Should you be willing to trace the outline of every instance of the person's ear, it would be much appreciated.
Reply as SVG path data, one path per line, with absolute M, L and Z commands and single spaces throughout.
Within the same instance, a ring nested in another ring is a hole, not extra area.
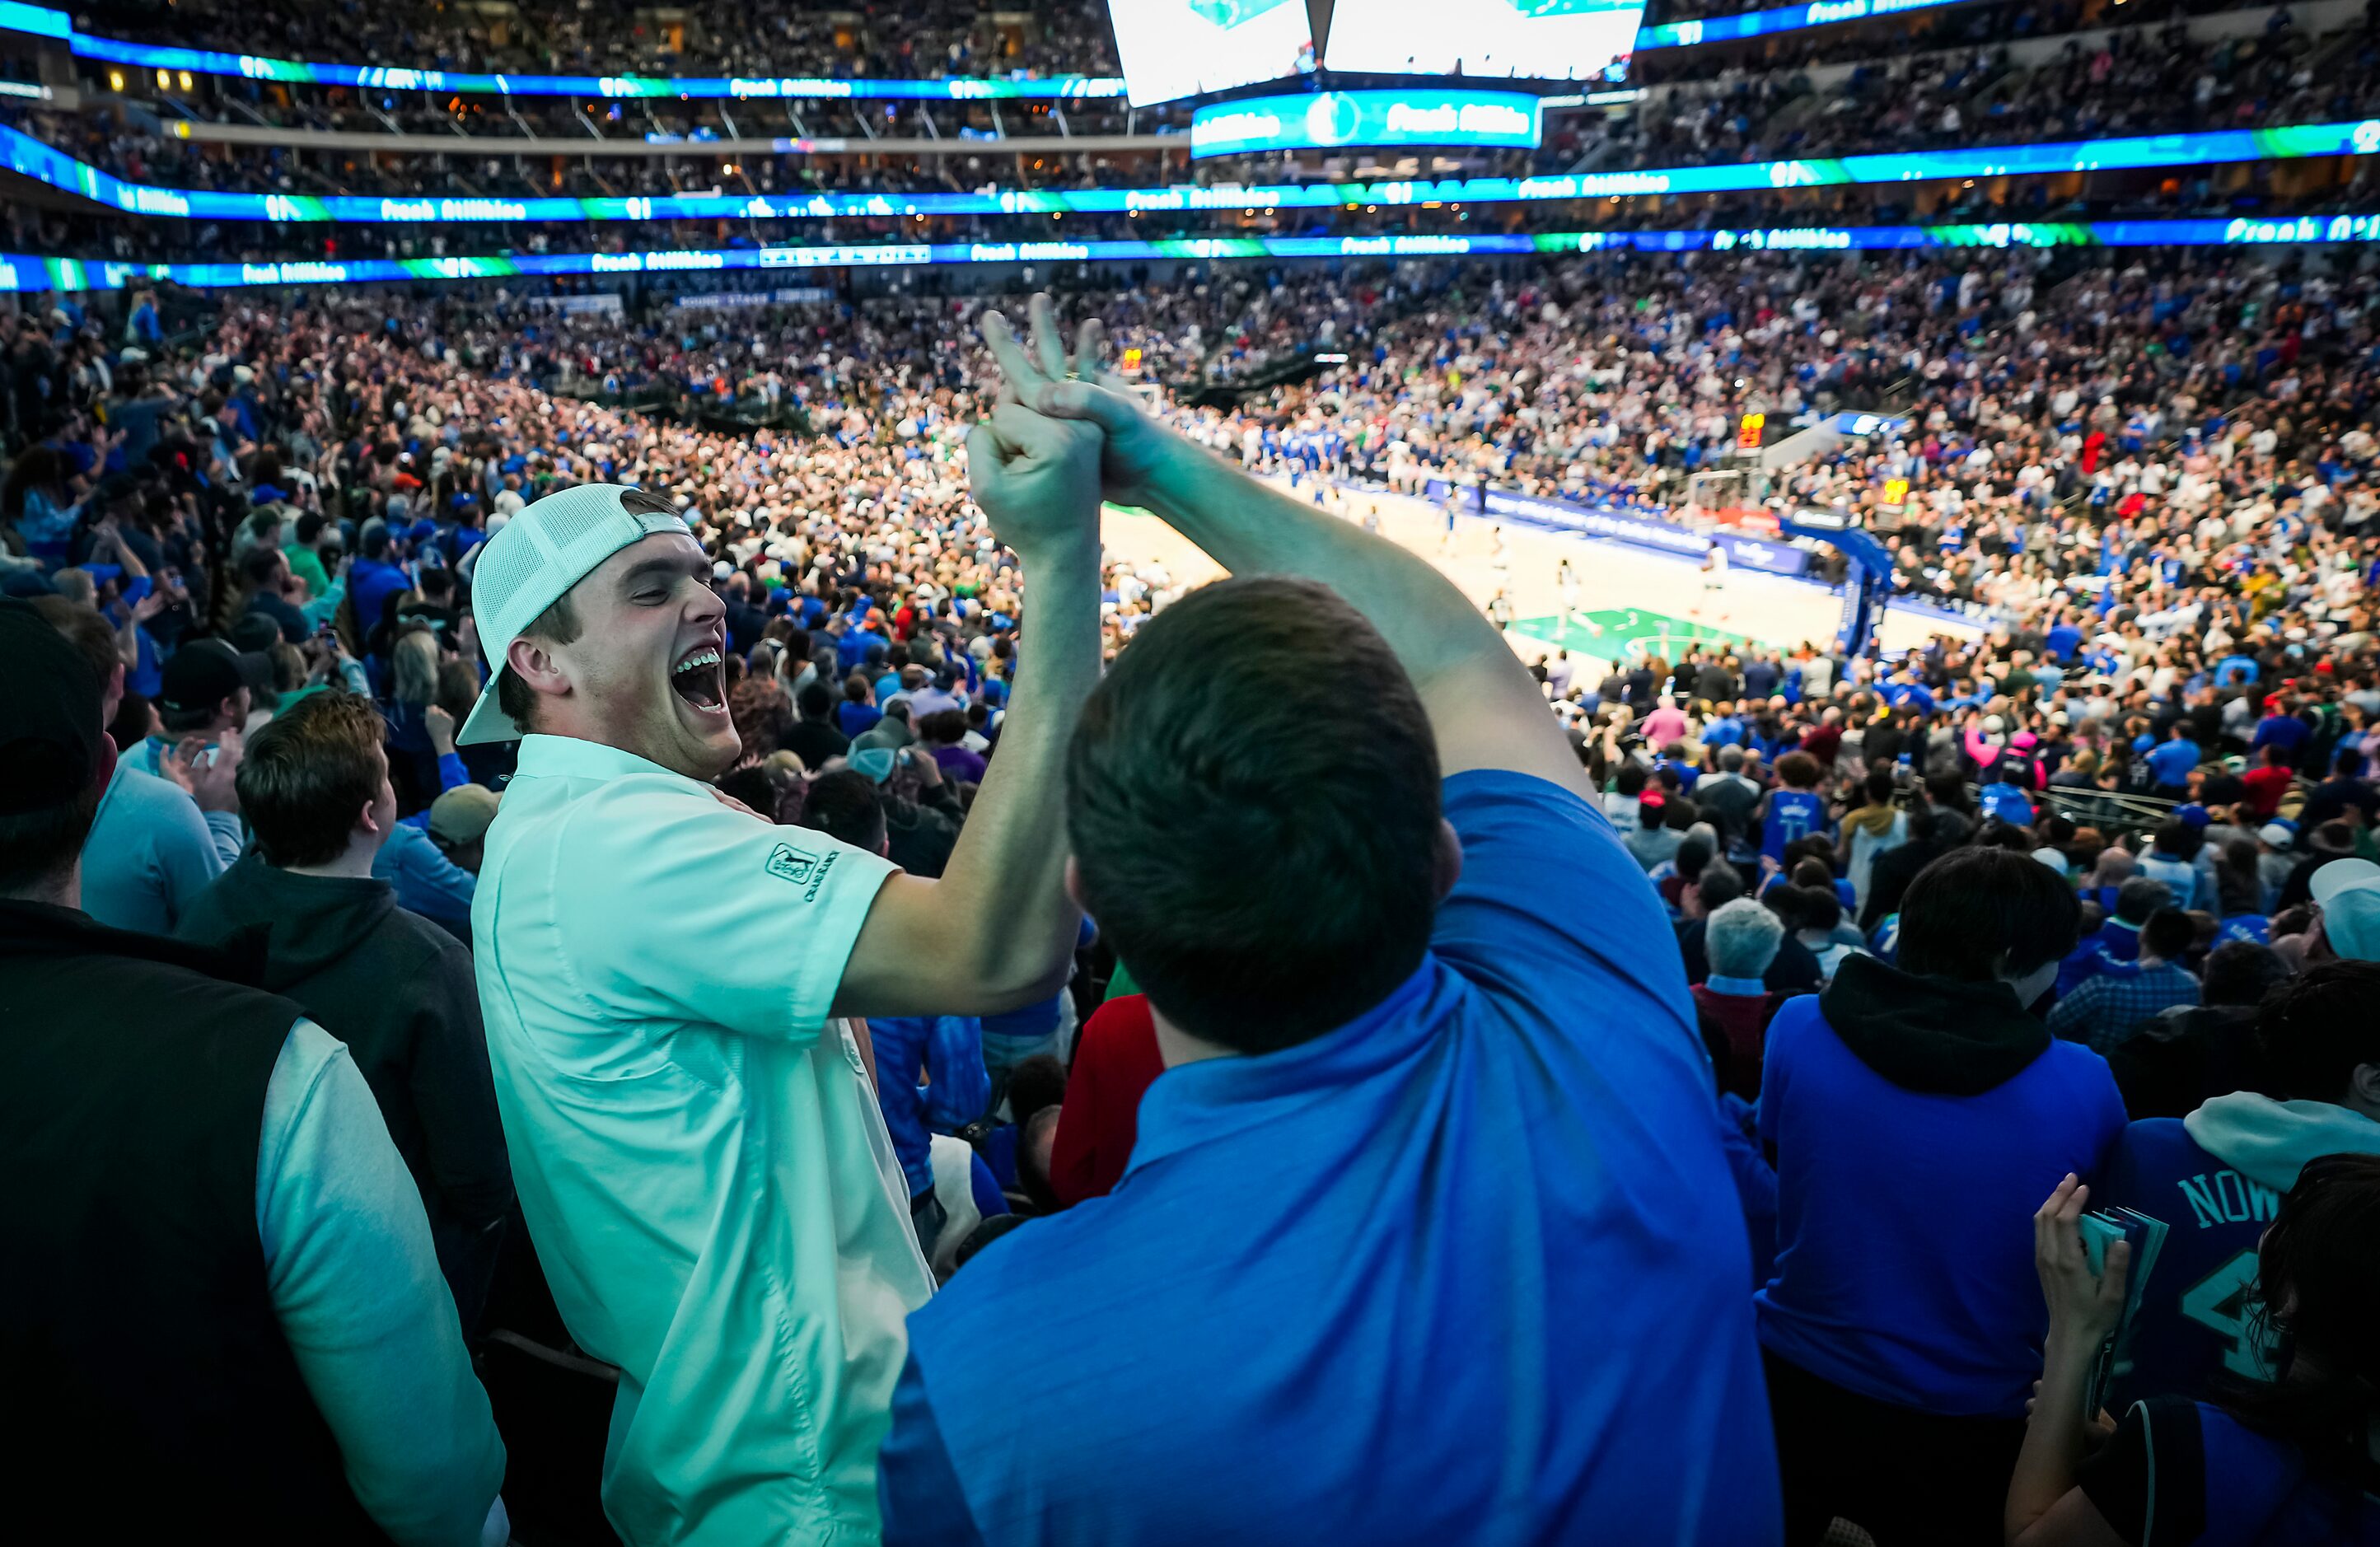
M 1436 900 L 1442 902 L 1459 882 L 1463 866 L 1463 853 L 1461 840 L 1451 823 L 1441 817 L 1433 846 L 1433 893 Z
M 553 647 L 544 641 L 529 637 L 518 637 L 512 641 L 505 651 L 505 663 L 525 684 L 536 693 L 565 696 L 574 689 L 568 672 Z
M 2380 1063 L 2368 1062 L 2357 1066 L 2351 1073 L 2349 1081 L 2347 1103 L 2369 1116 L 2380 1116 Z

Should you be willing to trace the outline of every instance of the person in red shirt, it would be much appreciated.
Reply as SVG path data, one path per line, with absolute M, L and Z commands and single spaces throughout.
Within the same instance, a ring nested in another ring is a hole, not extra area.
M 1137 994 L 1112 998 L 1093 1013 L 1082 1030 L 1062 1106 L 1050 1160 L 1050 1183 L 1062 1204 L 1070 1207 L 1088 1198 L 1107 1195 L 1126 1170 L 1136 1137 L 1137 1113 L 1143 1094 L 1164 1069 L 1147 997 Z
M 1785 934 L 1783 921 L 1762 902 L 1741 897 L 1712 912 L 1706 928 L 1704 949 L 1709 964 L 1709 976 L 1689 988 L 1697 1011 L 1723 1033 L 1730 1057 L 1721 1074 L 1722 1089 L 1750 1101 L 1759 1099 L 1767 1028 L 1782 997 L 1768 991 L 1762 979 L 1780 948 Z
M 2281 801 L 2295 781 L 2295 774 L 2286 764 L 2287 753 L 2278 743 L 2268 743 L 2262 750 L 2263 762 L 2241 777 L 2248 790 L 2245 804 L 2260 819 L 2271 817 L 2277 814 Z

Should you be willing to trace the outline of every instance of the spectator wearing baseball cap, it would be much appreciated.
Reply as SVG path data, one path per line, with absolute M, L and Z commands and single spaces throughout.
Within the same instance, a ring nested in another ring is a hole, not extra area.
M 255 693 L 272 687 L 271 661 L 261 654 L 243 653 L 223 639 L 200 639 L 186 641 L 164 664 L 158 707 L 163 731 L 127 751 L 126 757 L 143 771 L 171 778 L 170 758 L 200 750 L 214 751 L 236 760 Z M 225 861 L 237 857 L 236 842 Z
M 289 1001 L 244 984 L 232 960 L 164 938 L 103 927 L 81 911 L 81 850 L 114 769 L 114 749 L 102 730 L 103 683 L 77 649 L 30 605 L 0 599 L 0 982 L 6 982 L 7 1036 L 0 1041 L 0 1161 L 11 1178 L 0 1219 L 17 1270 L 0 1277 L 0 1356 L 29 1422 L 11 1443 L 12 1466 L 40 1485 L 17 1490 L 11 1523 L 31 1540 L 69 1540 L 104 1515 L 106 1534 L 160 1541 L 187 1534 L 193 1520 L 233 1521 L 251 1540 L 458 1542 L 509 1534 L 499 1495 L 505 1456 L 442 1283 L 419 1195 L 347 1050 Z M 171 1013 L 118 1015 L 93 1036 L 94 1005 L 171 1006 Z
M 2360 857 L 2339 858 L 2314 872 L 2308 882 L 2311 898 L 2321 910 L 2320 925 L 2325 940 L 2338 959 L 2380 962 L 2380 864 Z
M 480 863 L 485 833 L 497 813 L 501 802 L 495 792 L 477 783 L 467 783 L 443 791 L 426 811 L 423 825 L 441 851 L 458 866 L 476 875 Z
M 968 444 L 972 490 L 1022 564 L 1037 622 L 1000 762 L 941 879 L 902 876 L 889 861 L 820 833 L 776 828 L 722 803 L 712 783 L 741 754 L 725 685 L 725 606 L 710 586 L 711 562 L 668 498 L 630 487 L 586 484 L 528 504 L 480 550 L 473 605 L 492 681 L 458 740 L 522 740 L 516 771 L 488 835 L 473 927 L 481 1003 L 518 1197 L 569 1332 L 589 1353 L 623 1367 L 601 1490 L 608 1517 L 629 1541 L 872 1538 L 878 1533 L 877 1455 L 906 1342 L 904 1319 L 933 1287 L 909 1220 L 908 1198 L 848 1016 L 979 1015 L 1038 999 L 1062 981 L 1079 915 L 1062 888 L 1062 754 L 1099 669 L 1097 433 L 1014 415 L 1009 432 L 978 425 Z

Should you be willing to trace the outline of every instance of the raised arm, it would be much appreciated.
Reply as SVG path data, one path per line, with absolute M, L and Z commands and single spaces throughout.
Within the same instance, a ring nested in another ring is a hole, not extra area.
M 1005 376 L 1023 401 L 1044 415 L 1097 424 L 1104 438 L 1102 474 L 1108 498 L 1151 510 L 1234 574 L 1289 574 L 1327 583 L 1379 630 L 1415 683 L 1434 731 L 1442 773 L 1496 767 L 1525 772 L 1589 794 L 1585 774 L 1536 685 L 1492 624 L 1438 570 L 1393 543 L 1279 493 L 1148 417 L 1118 381 L 1098 371 L 1105 338 L 1097 321 L 1083 327 L 1072 368 L 1055 347 L 1046 298 L 1036 297 L 1032 353 L 1002 324 L 986 330 Z
M 1029 611 L 999 747 L 941 879 L 892 876 L 879 892 L 844 969 L 832 1010 L 843 1015 L 981 1014 L 1031 1004 L 1062 986 L 1080 918 L 1062 884 L 1066 852 L 1062 791 L 1064 751 L 1099 671 L 1099 435 L 1088 425 L 1047 418 L 1005 401 L 967 440 L 972 490 L 1002 540 L 1022 561 Z M 1007 337 L 1006 324 L 993 312 L 986 324 L 996 337 Z

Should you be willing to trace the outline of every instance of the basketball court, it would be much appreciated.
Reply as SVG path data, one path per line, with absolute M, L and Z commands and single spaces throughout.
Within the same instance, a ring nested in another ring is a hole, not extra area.
M 1732 568 L 1718 589 L 1708 590 L 1697 562 L 1626 544 L 1474 515 L 1457 515 L 1450 537 L 1443 508 L 1417 498 L 1358 489 L 1328 496 L 1331 512 L 1356 523 L 1376 512 L 1380 534 L 1430 561 L 1484 610 L 1500 591 L 1511 606 L 1508 638 L 1524 661 L 1560 650 L 1609 662 L 1656 655 L 1670 660 L 1690 642 L 1755 643 L 1791 651 L 1805 640 L 1825 647 L 1835 636 L 1842 600 L 1838 591 L 1808 582 Z M 1109 507 L 1101 537 L 1110 558 L 1161 565 L 1176 583 L 1195 586 L 1219 576 L 1222 571 L 1198 549 L 1152 516 Z M 1888 610 L 1880 635 L 1888 651 L 1922 645 L 1938 632 L 1977 633 L 1977 629 Z M 1575 591 L 1574 610 L 1566 611 L 1560 573 L 1566 558 Z M 1310 502 L 1310 480 L 1293 492 L 1283 479 L 1273 486 Z

